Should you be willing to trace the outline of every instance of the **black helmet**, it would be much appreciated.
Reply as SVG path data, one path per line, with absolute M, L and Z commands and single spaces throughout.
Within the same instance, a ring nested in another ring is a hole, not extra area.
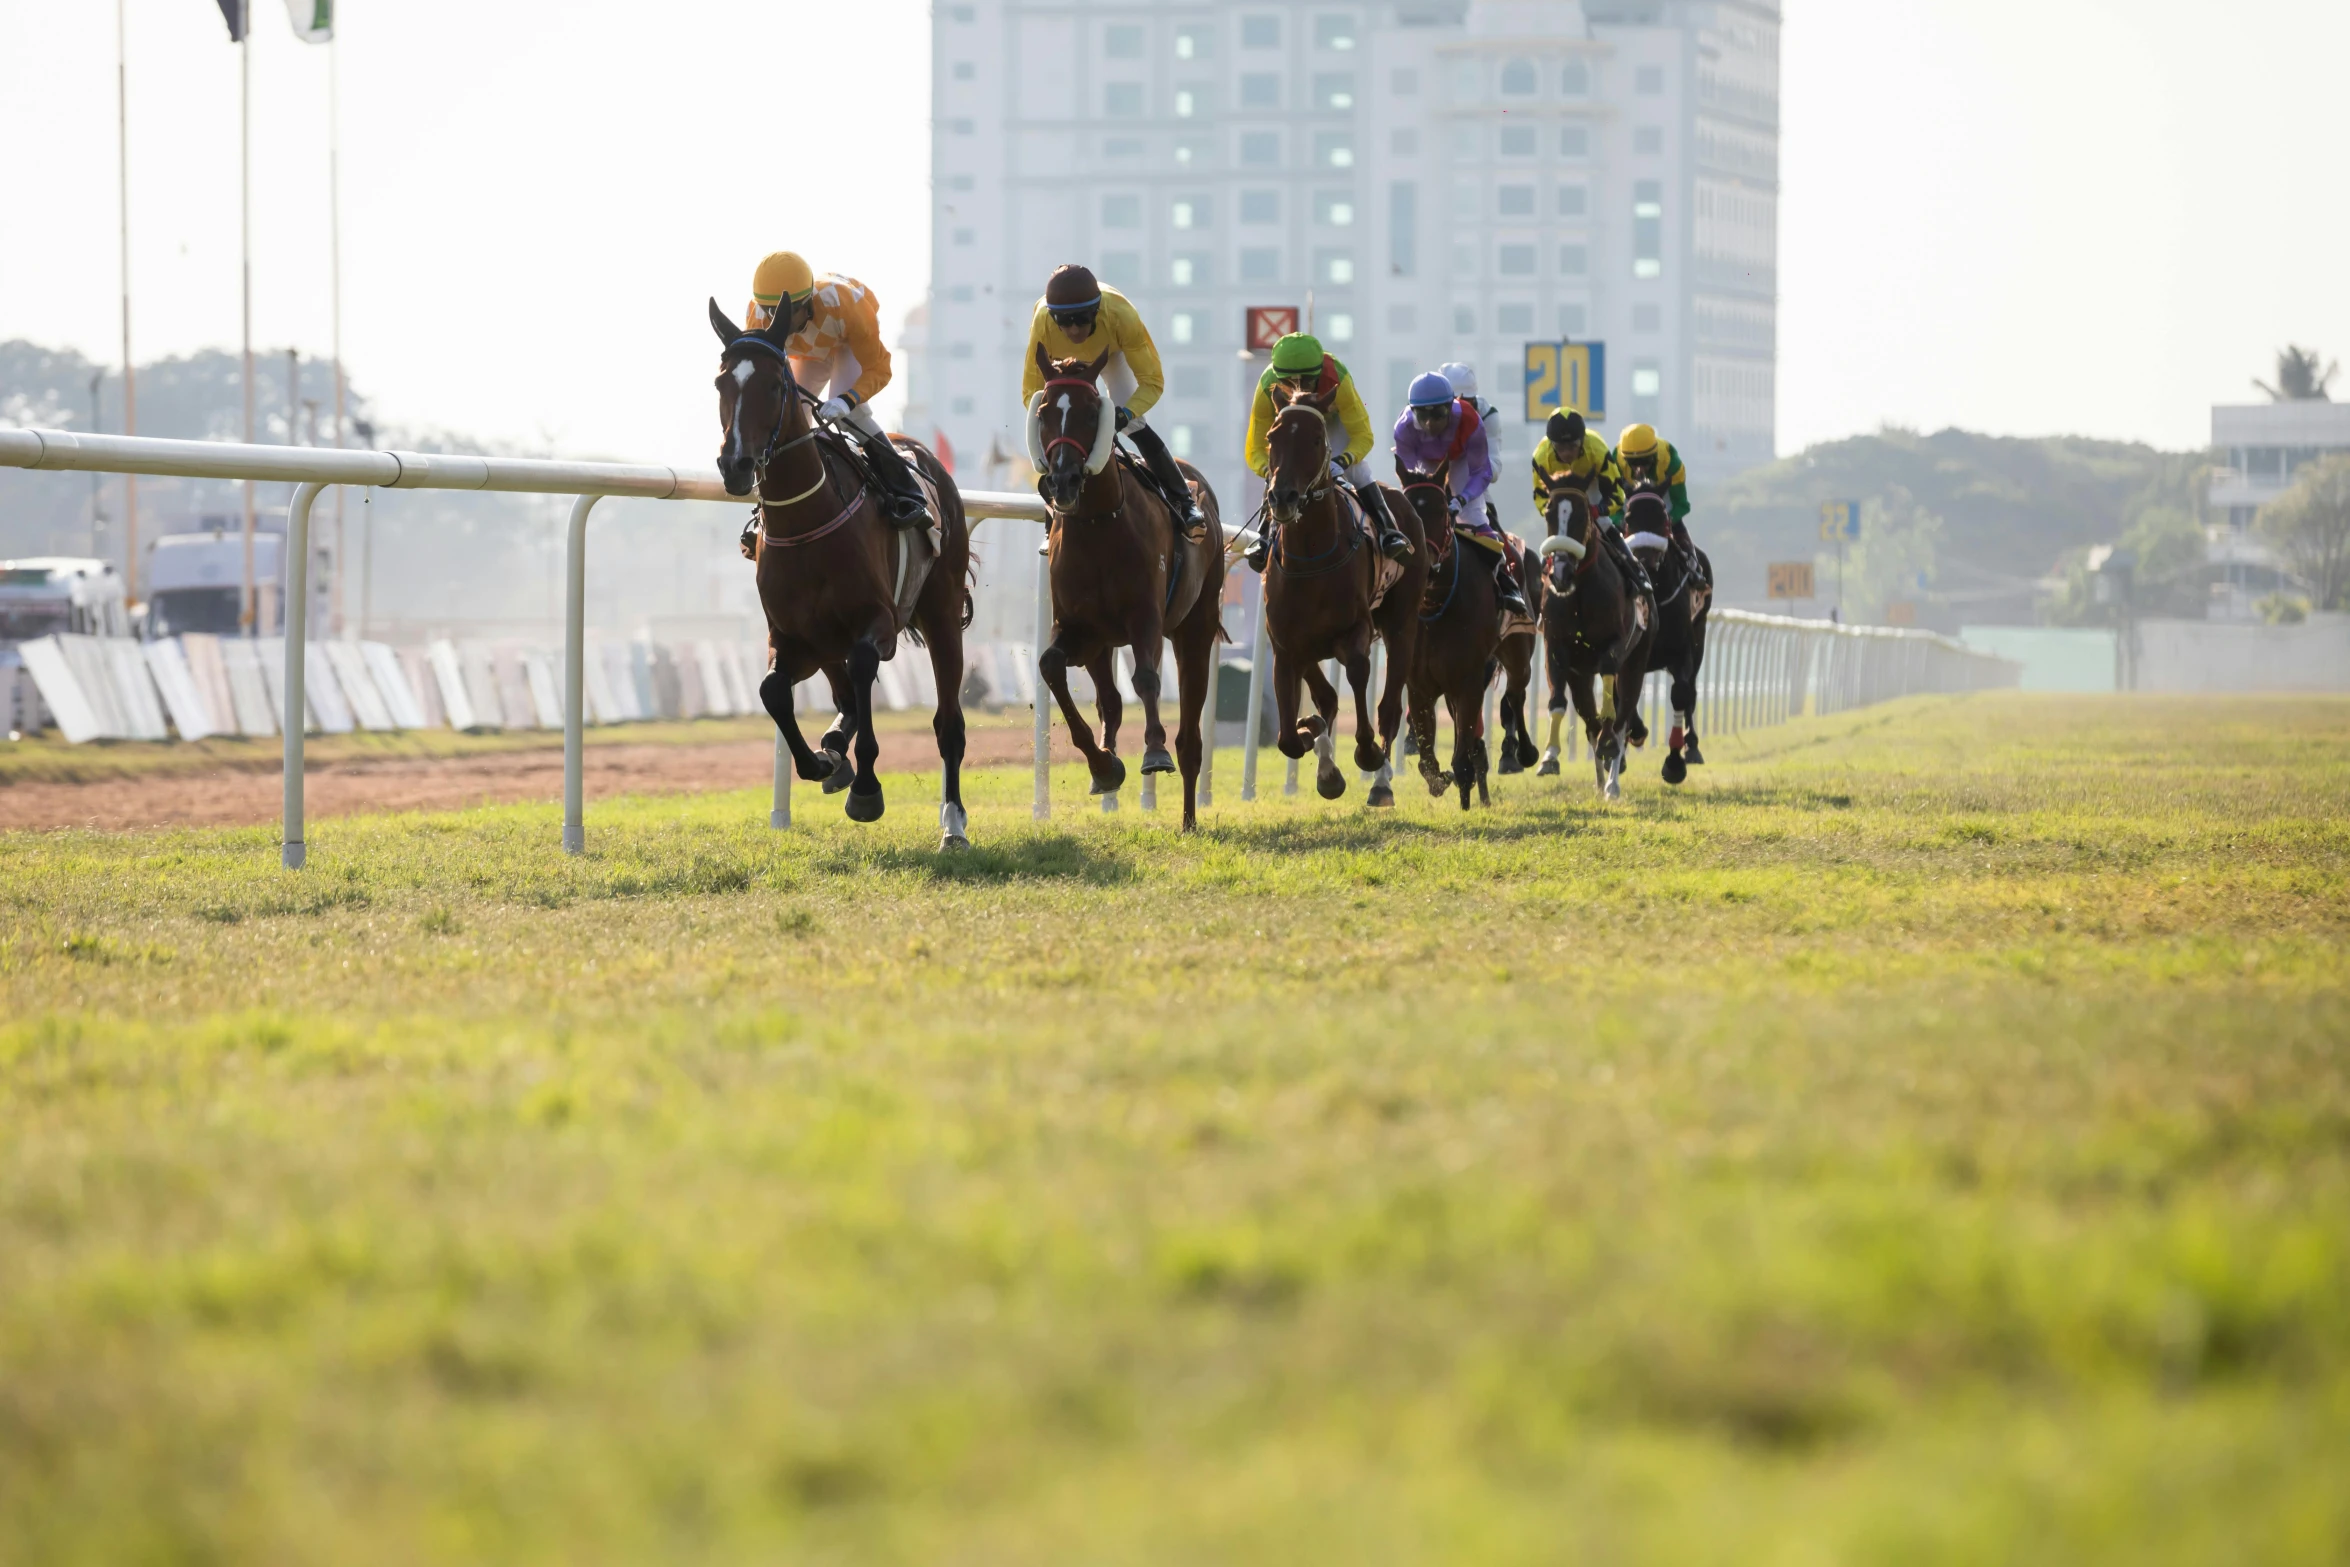
M 1546 425 L 1546 435 L 1554 447 L 1580 447 L 1586 434 L 1586 424 L 1582 414 L 1575 410 L 1561 410 L 1551 413 Z

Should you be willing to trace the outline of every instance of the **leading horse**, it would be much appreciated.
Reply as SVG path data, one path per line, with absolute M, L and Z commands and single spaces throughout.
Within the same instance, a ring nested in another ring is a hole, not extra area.
M 756 497 L 759 512 L 756 581 L 774 661 L 759 694 L 789 749 L 798 777 L 847 791 L 846 815 L 861 823 L 880 819 L 885 801 L 874 768 L 879 749 L 873 725 L 872 690 L 880 664 L 894 655 L 902 632 L 928 648 L 939 698 L 933 724 L 944 773 L 940 820 L 943 848 L 967 846 L 968 824 L 958 785 L 966 738 L 960 696 L 964 675 L 963 632 L 972 614 L 968 523 L 953 479 L 926 447 L 903 437 L 893 438 L 936 497 L 939 542 L 933 558 L 920 527 L 893 529 L 877 507 L 872 479 L 848 443 L 820 427 L 811 416 L 815 399 L 795 380 L 779 329 L 741 331 L 712 299 L 710 321 L 724 348 L 716 382 L 724 437 L 717 465 L 728 494 Z M 793 713 L 792 687 L 820 671 L 829 679 L 838 715 L 817 749 L 807 745 Z
M 1133 687 L 1145 710 L 1143 772 L 1182 771 L 1184 832 L 1196 831 L 1196 792 L 1202 757 L 1202 713 L 1213 681 L 1225 571 L 1222 526 L 1215 496 L 1195 469 L 1179 464 L 1209 522 L 1202 541 L 1186 540 L 1168 501 L 1114 455 L 1116 413 L 1097 385 L 1107 359 L 1052 361 L 1040 346 L 1035 350 L 1046 381 L 1030 410 L 1032 455 L 1051 517 L 1049 531 L 1052 638 L 1039 657 L 1039 670 L 1067 719 L 1074 742 L 1087 759 L 1094 794 L 1115 792 L 1126 774 L 1114 751 L 1120 705 L 1112 662 L 1118 646 L 1133 649 Z M 1169 760 L 1160 712 L 1162 646 L 1171 639 L 1176 649 L 1179 719 L 1175 757 Z M 1067 675 L 1072 662 L 1090 671 L 1104 722 L 1099 746 L 1072 698 Z
M 1664 494 L 1644 485 L 1632 491 L 1625 502 L 1627 539 L 1655 586 L 1655 637 L 1649 665 L 1670 673 L 1672 718 L 1667 757 L 1662 767 L 1663 781 L 1676 786 L 1685 781 L 1688 766 L 1704 764 L 1695 723 L 1699 672 L 1703 664 L 1713 586 L 1710 559 L 1693 545 L 1676 538 Z
M 1546 489 L 1547 536 L 1542 548 L 1548 578 L 1543 625 L 1551 693 L 1551 743 L 1542 765 L 1544 773 L 1555 771 L 1559 734 L 1569 697 L 1583 722 L 1592 753 L 1597 789 L 1606 800 L 1618 800 L 1627 744 L 1646 738 L 1637 710 L 1654 636 L 1652 604 L 1626 578 L 1597 531 L 1607 525 L 1596 518 L 1583 485 L 1572 480 Z M 1595 702 L 1591 682 L 1600 680 L 1600 695 Z
M 1472 788 L 1482 803 L 1490 803 L 1488 788 L 1489 753 L 1484 726 L 1484 698 L 1496 667 L 1500 630 L 1500 607 L 1492 570 L 1483 554 L 1472 560 L 1469 552 L 1483 548 L 1454 525 L 1446 467 L 1429 474 L 1399 472 L 1403 490 L 1430 544 L 1432 558 L 1422 599 L 1416 602 L 1419 634 L 1411 670 L 1411 726 L 1423 779 L 1433 797 L 1456 787 L 1462 810 L 1469 809 Z M 1439 769 L 1434 759 L 1437 699 L 1441 696 L 1449 711 L 1455 736 L 1450 771 Z

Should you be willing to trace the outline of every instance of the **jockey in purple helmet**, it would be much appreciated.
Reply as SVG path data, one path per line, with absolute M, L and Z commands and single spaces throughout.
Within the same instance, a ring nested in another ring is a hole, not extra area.
M 1499 531 L 1489 517 L 1482 499 L 1496 476 L 1483 419 L 1468 401 L 1456 396 L 1450 382 L 1441 373 L 1429 372 L 1415 378 L 1408 391 L 1409 406 L 1393 427 L 1393 445 L 1400 468 L 1427 475 L 1443 469 L 1450 494 L 1449 508 L 1456 531 L 1468 533 L 1493 552 L 1496 590 L 1502 606 L 1521 616 L 1530 612 L 1511 572 Z

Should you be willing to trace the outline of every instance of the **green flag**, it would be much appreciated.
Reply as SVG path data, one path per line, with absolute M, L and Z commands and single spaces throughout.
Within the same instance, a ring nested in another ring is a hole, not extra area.
M 304 42 L 321 43 L 332 41 L 334 0 L 286 0 L 290 20 L 296 36 Z

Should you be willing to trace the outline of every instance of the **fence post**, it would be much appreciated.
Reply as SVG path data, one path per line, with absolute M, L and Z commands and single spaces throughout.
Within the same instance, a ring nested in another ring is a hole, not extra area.
M 1050 737 L 1050 696 L 1041 669 L 1041 657 L 1051 638 L 1050 546 L 1048 522 L 1046 541 L 1038 548 L 1034 656 L 1039 660 L 1034 682 L 1034 771 L 1032 817 L 1040 822 L 1050 817 L 1049 749 Z
M 284 823 L 281 861 L 284 869 L 302 869 L 306 862 L 304 835 L 304 767 L 307 582 L 309 558 L 309 525 L 314 501 L 327 485 L 313 481 L 298 486 L 289 505 L 281 601 L 283 605 L 285 674 L 284 679 L 283 799 Z
M 601 495 L 576 496 L 569 516 L 566 562 L 566 596 L 564 786 L 564 815 L 561 844 L 567 853 L 584 853 L 584 621 L 586 524 Z

